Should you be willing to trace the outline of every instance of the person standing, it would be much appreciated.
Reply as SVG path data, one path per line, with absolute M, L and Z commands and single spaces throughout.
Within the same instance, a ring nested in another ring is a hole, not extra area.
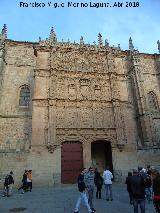
M 96 194 L 96 198 L 99 199 L 97 198 L 101 199 L 101 192 L 103 183 L 103 179 L 97 169 L 95 169 L 95 176 L 94 181 L 97 189 Z
M 144 178 L 140 175 L 139 174 L 138 170 L 134 169 L 133 171 L 133 175 L 130 179 L 129 182 L 130 182 L 132 197 L 133 197 L 133 201 L 134 213 L 138 213 L 138 208 L 140 205 L 141 213 L 145 213 L 145 182 Z
M 32 170 L 29 170 L 27 173 L 27 192 L 29 190 L 31 193 L 32 189 Z
M 78 185 L 79 195 L 77 200 L 75 210 L 74 208 L 74 213 L 78 213 L 79 207 L 81 203 L 82 202 L 83 202 L 87 209 L 89 213 L 94 213 L 94 211 L 92 211 L 88 203 L 88 200 L 86 192 L 87 188 L 84 182 L 84 176 L 85 170 L 84 168 L 81 172 L 81 173 L 78 177 Z
M 88 171 L 88 172 L 85 173 L 84 177 L 84 181 L 87 187 L 88 193 L 89 199 L 88 197 L 88 202 L 90 206 L 92 211 L 95 211 L 93 203 L 94 195 L 94 176 L 95 178 L 94 170 L 91 166 Z
M 109 200 L 112 201 L 113 200 L 112 191 L 112 183 L 113 175 L 109 170 L 109 166 L 107 166 L 105 171 L 103 172 L 103 176 L 105 188 L 106 194 L 106 200 L 109 201 Z
M 126 182 L 125 182 L 127 185 L 127 190 L 129 195 L 130 201 L 131 206 L 133 203 L 132 193 L 131 188 L 130 180 L 132 176 L 132 172 L 128 172 L 128 176 L 126 178 Z
M 145 188 L 146 198 L 148 201 L 152 201 L 152 185 L 151 174 L 149 170 L 147 173 L 147 175 L 145 179 Z
M 22 191 L 20 192 L 22 193 L 26 192 L 27 188 L 27 177 L 28 171 L 26 170 L 25 169 L 22 180 L 22 184 L 18 189 L 18 191 Z
M 12 192 L 12 188 L 14 183 L 13 174 L 12 170 L 9 175 L 7 173 L 7 176 L 5 178 L 4 185 L 4 189 L 3 196 L 5 196 L 9 197 L 10 196 Z
M 153 191 L 154 195 L 153 198 L 153 202 L 155 209 L 157 213 L 160 213 L 160 174 L 157 170 L 153 170 L 152 173 L 153 187 Z

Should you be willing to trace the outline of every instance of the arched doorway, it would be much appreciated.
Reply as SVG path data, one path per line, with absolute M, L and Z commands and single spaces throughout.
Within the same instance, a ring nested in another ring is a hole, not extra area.
M 76 183 L 77 181 L 78 173 L 79 175 L 80 171 L 83 167 L 83 151 L 82 144 L 78 141 L 67 141 L 63 143 L 62 142 L 61 155 L 61 182 L 67 184 L 72 183 Z
M 106 166 L 109 166 L 111 170 L 112 171 L 113 171 L 112 156 L 112 154 L 111 143 L 106 141 L 100 140 L 98 141 L 92 142 L 91 147 L 91 151 L 92 163 L 93 167 L 98 169 L 101 173 L 106 169 Z

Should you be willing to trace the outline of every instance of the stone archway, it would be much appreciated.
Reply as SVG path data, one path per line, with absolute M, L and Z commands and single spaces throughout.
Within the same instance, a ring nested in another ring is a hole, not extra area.
M 106 166 L 109 166 L 111 171 L 113 171 L 112 154 L 112 152 L 111 143 L 107 141 L 103 140 L 100 140 L 92 142 L 91 147 L 91 151 L 92 165 L 93 167 L 98 169 L 101 174 L 106 168 Z

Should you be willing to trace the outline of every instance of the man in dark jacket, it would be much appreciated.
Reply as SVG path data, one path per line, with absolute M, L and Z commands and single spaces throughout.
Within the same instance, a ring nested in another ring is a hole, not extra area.
M 130 184 L 131 181 L 130 180 L 132 176 L 132 172 L 128 172 L 128 176 L 126 178 L 125 184 L 127 184 L 127 190 L 129 195 L 130 201 L 131 206 L 133 204 L 133 200 L 131 188 L 131 182 Z
M 145 213 L 145 181 L 142 176 L 140 176 L 137 170 L 133 170 L 133 176 L 129 179 L 130 183 L 131 191 L 133 199 L 134 213 L 138 213 L 138 206 L 140 206 L 141 212 L 141 213 Z
M 74 213 L 78 213 L 79 207 L 82 201 L 87 208 L 89 213 L 94 213 L 94 211 L 92 211 L 88 203 L 88 199 L 86 194 L 86 190 L 87 188 L 84 182 L 84 170 L 85 172 L 84 168 L 81 172 L 81 173 L 78 177 L 78 186 L 79 194 L 76 205 L 74 212 Z
M 4 181 L 4 189 L 3 196 L 5 196 L 9 197 L 10 196 L 12 191 L 12 187 L 14 183 L 13 174 L 12 170 L 10 173 L 11 174 L 7 174 Z

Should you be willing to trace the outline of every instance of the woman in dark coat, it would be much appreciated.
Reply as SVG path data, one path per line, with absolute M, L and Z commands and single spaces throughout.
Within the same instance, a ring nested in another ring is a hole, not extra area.
M 133 203 L 132 193 L 131 190 L 130 179 L 132 176 L 132 172 L 128 172 L 128 176 L 126 178 L 126 182 L 125 182 L 127 185 L 127 190 L 129 195 L 130 201 L 131 206 Z
M 153 191 L 154 195 L 153 198 L 153 202 L 155 209 L 157 213 L 160 213 L 160 174 L 157 170 L 153 170 L 152 173 L 153 187 Z
M 95 176 L 94 181 L 97 188 L 96 195 L 97 200 L 98 198 L 101 199 L 101 192 L 103 183 L 103 179 L 100 174 L 97 170 L 96 168 L 95 172 Z

